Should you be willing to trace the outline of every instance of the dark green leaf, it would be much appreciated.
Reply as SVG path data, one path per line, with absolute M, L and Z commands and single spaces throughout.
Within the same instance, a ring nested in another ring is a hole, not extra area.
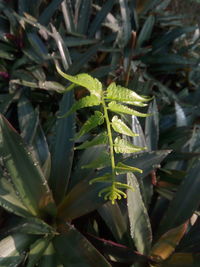
M 134 157 L 134 154 L 127 158 L 122 161 L 123 163 L 128 165 L 138 167 L 136 168 L 142 169 L 143 172 L 140 175 L 138 172 L 137 176 L 138 178 L 138 176 L 142 178 L 146 177 L 153 169 L 157 168 L 162 161 L 171 151 L 169 150 L 160 150 L 156 151 L 143 153 L 141 153 Z
M 97 44 L 93 46 L 88 49 L 85 53 L 81 54 L 78 60 L 74 61 L 68 70 L 68 73 L 73 75 L 81 71 L 81 70 L 85 64 L 87 64 L 90 59 L 95 55 L 96 55 L 97 52 L 100 46 L 100 44 Z
M 3 95 L 2 93 L 0 100 L 1 104 L 0 102 L 0 113 L 5 114 L 7 111 L 9 107 L 13 101 L 16 95 L 17 94 L 7 94 Z
M 54 0 L 52 1 L 51 1 L 47 8 L 43 11 L 39 18 L 39 22 L 42 24 L 46 25 L 50 22 L 51 18 L 56 10 L 57 10 L 58 6 L 62 3 L 63 0 Z
M 144 43 L 146 41 L 148 41 L 151 36 L 152 32 L 155 22 L 155 16 L 153 15 L 149 15 L 144 24 L 139 34 L 137 41 L 137 47 L 141 47 Z
M 88 180 L 83 177 L 81 177 L 82 181 L 75 185 L 72 189 L 67 195 L 59 206 L 58 209 L 58 217 L 64 220 L 70 221 L 81 216 L 86 214 L 96 209 L 106 201 L 102 198 L 98 197 L 98 195 L 99 191 L 105 187 L 106 183 L 99 183 L 94 185 L 90 185 Z
M 28 247 L 29 249 L 30 244 L 36 240 L 36 237 L 19 233 L 15 233 L 15 234 L 10 235 L 0 241 L 0 266 L 3 267 L 17 267 L 24 257 L 23 251 L 25 251 Z
M 27 32 L 27 37 L 31 45 L 34 50 L 34 52 L 38 55 L 44 60 L 46 60 L 48 57 L 48 51 L 45 45 L 40 37 L 36 34 L 31 32 Z
M 57 256 L 52 242 L 50 242 L 48 246 L 44 252 L 39 263 L 39 267 L 62 267 L 64 266 L 59 263 L 58 262 L 58 258 Z
M 22 96 L 19 100 L 18 105 L 18 117 L 20 129 L 21 131 L 21 135 L 24 140 L 27 144 L 31 145 L 33 141 L 33 138 L 35 135 L 39 122 L 38 112 L 34 110 L 30 102 L 26 97 Z
M 127 183 L 132 186 L 135 190 L 134 193 L 132 190 L 128 190 L 127 193 L 127 198 L 128 214 L 130 223 L 130 227 L 131 237 L 133 238 L 135 245 L 137 249 L 140 253 L 147 254 L 150 252 L 152 236 L 150 220 L 140 192 L 139 184 L 135 176 L 131 173 L 127 174 Z
M 42 220 L 38 218 L 34 217 L 28 217 L 30 218 L 26 218 L 19 221 L 21 222 L 15 227 L 10 230 L 12 231 L 26 234 L 43 235 L 52 235 L 57 234 L 54 228 L 53 228 Z
M 71 114 L 65 118 L 60 119 L 58 118 L 56 122 L 55 131 L 55 136 L 54 141 L 51 148 L 51 157 L 52 164 L 50 178 L 50 183 L 56 202 L 60 202 L 63 198 L 67 189 L 69 178 L 71 173 L 71 169 L 73 158 L 73 152 L 74 142 L 73 140 L 75 132 L 75 114 Z M 64 113 L 69 110 L 73 104 L 73 91 L 63 95 L 62 99 L 60 103 L 59 112 Z
M 155 39 L 153 42 L 153 47 L 154 51 L 158 51 L 162 49 L 164 46 L 168 46 L 168 44 L 172 42 L 176 39 L 182 35 L 187 33 L 192 32 L 194 31 L 196 27 L 190 26 L 186 27 L 177 27 L 168 32 L 166 32 L 163 36 L 159 36 L 159 39 Z
M 130 39 L 131 37 L 131 25 L 130 14 L 130 10 L 128 4 L 129 3 L 125 0 L 119 0 L 121 16 L 122 18 L 122 25 L 120 29 L 120 33 L 118 37 L 118 43 L 121 48 L 125 47 Z
M 28 260 L 27 267 L 34 267 L 35 265 L 40 259 L 43 253 L 46 249 L 50 242 L 51 238 L 52 239 L 51 235 L 49 238 L 49 236 L 47 237 L 42 237 L 42 238 L 37 240 L 36 242 L 32 244 L 30 248 Z
M 0 181 L 0 206 L 1 206 L 10 212 L 12 212 L 17 215 L 24 217 L 28 217 L 32 215 L 31 214 L 19 199 L 16 194 L 15 191 L 15 190 L 11 183 L 6 180 L 5 178 L 1 178 Z
M 92 1 L 90 0 L 86 0 L 84 1 L 80 1 L 79 14 L 77 29 L 77 32 L 82 34 L 86 34 L 88 26 L 90 19 L 92 5 Z
M 107 226 L 111 231 L 113 235 L 118 243 L 126 245 L 131 244 L 129 233 L 126 221 L 126 216 L 123 215 L 121 211 L 120 207 L 117 203 L 114 205 L 110 202 L 108 202 L 106 203 L 98 209 L 98 211 L 105 222 Z
M 109 267 L 111 266 L 106 260 L 96 249 L 80 232 L 73 227 L 69 227 L 69 229 L 65 233 L 55 237 L 53 241 L 54 246 L 57 252 L 64 267 L 67 267 L 75 265 L 83 267 L 95 266 L 98 267 Z
M 89 33 L 89 37 L 93 37 L 97 31 L 98 31 L 106 17 L 111 10 L 115 2 L 115 0 L 108 0 L 108 2 L 107 0 L 103 6 L 102 6 L 100 10 L 96 15 L 93 20 L 90 24 Z
M 31 214 L 41 216 L 45 212 L 53 214 L 55 213 L 55 208 L 53 199 L 45 178 L 40 170 L 37 162 L 33 162 L 23 143 L 22 139 L 3 116 L 1 116 L 0 121 L 1 130 L 0 133 L 0 152 L 3 157 L 4 163 L 11 177 L 17 191 L 23 203 L 27 208 Z
M 162 221 L 162 223 L 160 227 L 160 232 L 162 233 L 183 223 L 188 220 L 199 206 L 200 202 L 199 194 L 200 186 L 200 165 L 199 160 L 196 160 L 195 163 L 189 171 L 186 177 L 180 186 L 174 198 L 171 202 L 169 207 Z
M 149 106 L 148 113 L 152 114 L 152 116 L 147 117 L 145 121 L 145 137 L 147 146 L 150 151 L 158 149 L 157 148 L 157 147 L 159 136 L 159 115 L 156 102 L 155 99 Z

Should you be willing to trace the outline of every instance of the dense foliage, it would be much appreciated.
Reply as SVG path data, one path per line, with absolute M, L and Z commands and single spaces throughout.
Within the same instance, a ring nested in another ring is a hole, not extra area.
M 125 0 L 109 0 L 103 1 L 93 0 L 33 0 L 5 0 L 0 2 L 0 181 L 0 266 L 39 266 L 43 267 L 82 266 L 157 266 L 166 267 L 199 266 L 200 259 L 199 248 L 200 239 L 199 230 L 200 148 L 199 105 L 200 101 L 199 86 L 199 34 L 197 25 L 183 25 L 184 16 L 174 14 L 169 0 L 151 0 L 142 2 Z

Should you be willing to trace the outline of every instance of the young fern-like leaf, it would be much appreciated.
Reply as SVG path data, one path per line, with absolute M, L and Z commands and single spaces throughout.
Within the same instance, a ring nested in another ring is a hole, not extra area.
M 113 101 L 109 103 L 108 106 L 109 109 L 114 112 L 117 113 L 121 114 L 122 113 L 130 115 L 133 115 L 139 117 L 147 117 L 151 115 L 152 114 L 147 114 L 139 112 L 128 107 L 124 105 L 120 104 L 115 101 Z
M 95 137 L 90 141 L 86 141 L 82 144 L 74 148 L 77 149 L 85 149 L 91 147 L 100 145 L 104 145 L 108 143 L 108 137 L 106 132 L 104 132 L 100 134 Z
M 98 182 L 105 182 L 110 183 L 111 179 L 112 178 L 110 173 L 108 173 L 104 175 L 96 178 L 94 178 L 91 180 L 90 180 L 89 184 L 92 184 Z
M 60 116 L 58 117 L 63 118 L 78 110 L 82 108 L 95 106 L 99 106 L 101 103 L 101 102 L 98 97 L 97 97 L 94 95 L 89 95 L 91 96 L 87 96 L 82 98 L 78 101 L 74 103 L 74 104 L 71 108 L 66 114 Z
M 98 158 L 94 160 L 90 163 L 81 167 L 84 169 L 89 168 L 95 169 L 99 169 L 104 168 L 108 166 L 110 166 L 110 158 L 108 152 L 102 152 Z
M 138 136 L 139 136 L 139 135 L 135 133 L 120 119 L 116 116 L 115 115 L 112 119 L 112 124 L 111 124 L 114 131 L 119 133 L 122 134 L 133 137 Z
M 91 94 L 96 96 L 100 99 L 101 98 L 102 90 L 102 85 L 100 81 L 95 78 L 94 78 L 89 75 L 85 73 L 79 74 L 75 76 L 72 76 L 61 71 L 59 67 L 57 66 L 56 65 L 58 73 L 63 77 L 68 80 L 75 84 L 86 88 Z
M 118 198 L 120 200 L 123 196 L 123 198 L 127 198 L 127 197 L 126 193 L 119 189 L 129 189 L 133 191 L 134 191 L 134 188 L 126 184 L 125 184 L 118 182 L 113 182 L 112 185 L 105 188 L 101 190 L 98 194 L 98 195 L 100 198 L 102 194 L 105 194 L 104 197 L 105 200 L 110 200 L 112 204 L 115 204 L 115 202 Z
M 104 115 L 99 111 L 95 111 L 94 115 L 91 116 L 84 124 L 81 128 L 80 131 L 76 134 L 75 139 L 79 138 L 90 131 L 95 128 L 99 125 L 100 125 L 104 123 Z
M 116 166 L 116 170 L 117 174 L 121 174 L 131 172 L 137 172 L 142 173 L 143 171 L 141 169 L 131 166 L 121 163 L 123 162 L 118 162 L 118 164 Z
M 136 102 L 136 105 L 139 105 L 140 102 L 146 102 L 151 100 L 151 98 L 142 97 L 133 91 L 129 89 L 123 87 L 119 85 L 117 85 L 113 82 L 114 83 L 111 83 L 107 89 L 106 94 L 107 92 L 106 98 L 110 100 L 113 100 L 129 104 L 135 105 Z
M 119 137 L 117 137 L 114 141 L 114 149 L 116 153 L 134 153 L 142 151 L 148 148 L 145 147 L 142 147 L 136 146 L 130 143 L 126 140 L 123 139 Z
M 74 76 L 69 75 L 64 73 L 57 67 L 58 72 L 65 78 L 75 84 L 87 88 L 90 94 L 76 102 L 65 116 L 82 108 L 96 106 L 100 106 L 102 112 L 96 111 L 84 124 L 76 136 L 78 138 L 99 125 L 105 123 L 107 131 L 104 133 L 98 135 L 90 141 L 87 141 L 75 148 L 78 149 L 84 149 L 102 144 L 108 145 L 108 152 L 102 154 L 97 160 L 90 163 L 82 168 L 103 168 L 106 166 L 111 166 L 111 173 L 106 173 L 105 175 L 94 178 L 90 180 L 89 184 L 99 183 L 103 183 L 104 187 L 98 194 L 99 197 L 103 196 L 105 200 L 110 200 L 113 205 L 117 199 L 126 198 L 127 196 L 125 190 L 130 189 L 134 191 L 133 187 L 132 187 L 127 184 L 119 182 L 118 181 L 117 175 L 132 172 L 142 172 L 142 170 L 135 167 L 126 165 L 121 162 L 115 163 L 115 153 L 132 153 L 141 151 L 147 148 L 143 147 L 139 147 L 132 144 L 118 136 L 113 141 L 113 131 L 117 132 L 118 134 L 133 137 L 137 136 L 123 121 L 116 116 L 113 117 L 111 122 L 109 112 L 114 112 L 120 114 L 120 115 L 125 114 L 143 117 L 151 116 L 148 114 L 142 113 L 128 107 L 127 104 L 141 107 L 146 106 L 146 102 L 150 101 L 152 98 L 141 96 L 129 89 L 119 86 L 114 83 L 110 84 L 107 89 L 103 93 L 102 84 L 96 79 L 87 74 L 81 74 Z

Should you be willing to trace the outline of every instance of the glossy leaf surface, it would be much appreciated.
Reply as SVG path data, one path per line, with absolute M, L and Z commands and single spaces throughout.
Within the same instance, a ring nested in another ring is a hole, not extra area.
M 33 162 L 25 147 L 21 138 L 4 117 L 1 116 L 0 121 L 0 125 L 1 129 L 0 136 L 1 143 L 0 144 L 0 150 L 4 160 L 4 163 L 9 173 L 23 203 L 27 208 L 31 214 L 41 216 L 45 212 L 52 214 L 54 214 L 55 210 L 54 202 L 49 188 L 47 184 L 46 180 L 41 171 L 39 171 L 38 164 Z
M 84 267 L 95 266 L 103 267 L 107 267 L 111 266 L 106 260 L 96 249 L 81 233 L 71 226 L 67 231 L 67 232 L 57 236 L 54 238 L 53 243 L 56 250 L 64 267 L 67 267 L 71 265 L 77 265 L 77 264 Z M 77 248 L 81 248 L 78 251 Z
M 148 214 L 145 206 L 143 201 L 139 186 L 139 184 L 135 176 L 131 173 L 127 174 L 127 180 L 128 184 L 132 186 L 134 189 L 134 193 L 132 190 L 128 190 L 127 193 L 127 201 L 128 213 L 130 224 L 130 230 L 131 236 L 138 251 L 143 254 L 148 254 L 151 248 L 152 234 L 151 226 Z

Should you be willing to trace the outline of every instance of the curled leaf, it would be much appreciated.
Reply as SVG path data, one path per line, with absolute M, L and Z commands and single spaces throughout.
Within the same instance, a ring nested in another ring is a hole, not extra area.
M 126 193 L 119 189 L 130 189 L 134 191 L 134 188 L 126 184 L 125 184 L 118 182 L 113 182 L 112 185 L 105 188 L 100 191 L 98 195 L 100 197 L 103 195 L 101 194 L 105 194 L 104 197 L 105 200 L 110 200 L 112 204 L 115 204 L 115 202 L 118 198 L 120 200 L 123 196 L 123 198 L 127 198 L 127 197 Z
M 117 166 L 115 168 L 117 172 L 117 173 L 121 174 L 124 173 L 133 172 L 137 172 L 142 173 L 143 171 L 141 169 L 131 166 L 121 163 L 123 162 L 118 162 Z
M 96 178 L 93 178 L 92 181 L 91 179 L 89 183 L 90 185 L 97 182 L 111 182 L 112 181 L 111 178 L 112 180 L 112 175 L 109 173 L 108 173 L 104 175 Z

